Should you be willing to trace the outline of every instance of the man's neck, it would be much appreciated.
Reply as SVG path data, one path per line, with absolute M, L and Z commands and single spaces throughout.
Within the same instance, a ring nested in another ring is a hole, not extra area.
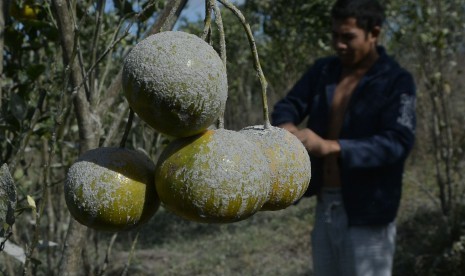
M 375 46 L 373 50 L 363 59 L 358 63 L 353 66 L 347 67 L 343 67 L 342 74 L 342 76 L 353 76 L 360 77 L 364 75 L 373 65 L 377 60 L 379 57 L 379 55 L 377 51 Z

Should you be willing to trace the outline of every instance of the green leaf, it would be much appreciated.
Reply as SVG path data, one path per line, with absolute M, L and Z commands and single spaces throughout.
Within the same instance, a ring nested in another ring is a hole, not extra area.
M 23 43 L 24 35 L 20 32 L 16 30 L 11 26 L 9 26 L 5 28 L 5 38 L 4 40 L 6 45 L 10 51 L 15 51 L 21 49 L 22 43 Z
M 46 68 L 44 64 L 33 64 L 27 68 L 26 72 L 31 82 L 35 80 L 44 72 Z
M 9 171 L 7 164 L 3 164 L 0 170 L 0 225 L 6 223 L 11 226 L 14 224 L 15 220 L 14 212 L 16 207 L 17 199 L 16 187 L 15 187 L 13 179 Z
M 27 115 L 27 105 L 25 101 L 19 96 L 15 93 L 12 93 L 10 99 L 10 108 L 11 112 L 15 118 L 21 121 L 25 119 Z

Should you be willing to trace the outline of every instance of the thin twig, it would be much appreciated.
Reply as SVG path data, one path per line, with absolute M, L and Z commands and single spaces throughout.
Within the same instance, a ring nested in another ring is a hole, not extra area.
M 103 147 L 108 147 L 112 143 L 113 139 L 117 132 L 119 132 L 119 128 L 123 119 L 129 108 L 127 104 L 125 104 L 125 106 L 119 109 L 120 110 L 115 113 L 118 115 L 113 115 L 112 123 L 111 125 L 108 129 L 105 139 L 102 144 Z
M 9 165 L 11 171 L 14 171 L 18 162 L 23 158 L 25 150 L 32 135 L 34 131 L 34 129 L 40 118 L 40 110 L 45 100 L 46 96 L 46 90 L 41 90 L 38 101 L 33 114 L 31 118 L 27 127 L 22 126 L 28 130 L 22 133 L 19 138 L 19 147 L 17 151 Z
M 40 222 L 43 216 L 44 211 L 46 206 L 48 202 L 48 198 L 50 186 L 50 166 L 52 161 L 55 154 L 56 134 L 56 129 L 59 125 L 56 122 L 54 131 L 53 131 L 48 153 L 47 160 L 44 160 L 44 182 L 41 186 L 41 196 L 40 205 L 38 206 L 38 210 L 34 208 L 32 211 L 35 217 L 34 221 L 35 221 L 33 237 L 31 244 L 28 248 L 28 252 L 26 255 L 26 259 L 23 271 L 23 275 L 27 275 L 28 271 L 29 264 L 36 248 L 39 242 L 40 234 Z
M 121 276 L 126 276 L 129 269 L 130 264 L 135 251 L 135 246 L 136 246 L 139 234 L 139 232 L 137 232 L 136 236 L 132 244 L 130 253 L 129 254 L 127 262 L 124 269 L 121 274 Z
M 71 0 L 67 0 L 70 10 L 70 14 L 72 23 L 74 30 L 74 47 L 73 51 L 75 55 L 77 55 L 78 60 L 79 64 L 79 70 L 83 78 L 84 78 L 85 74 L 85 68 L 83 58 L 83 56 L 80 45 L 80 33 L 81 27 L 85 25 L 86 20 L 89 15 L 88 8 L 84 9 L 86 11 L 79 21 L 79 23 L 77 23 L 75 7 L 77 3 L 72 3 Z M 91 98 L 91 92 L 85 79 L 83 80 L 84 89 L 88 100 Z M 89 7 L 91 4 L 89 2 Z
M 267 94 L 266 96 L 267 85 L 268 85 L 260 64 L 258 53 L 256 45 L 250 26 L 246 21 L 245 18 L 239 9 L 238 9 L 232 4 L 227 0 L 217 0 L 221 3 L 227 8 L 233 12 L 240 21 L 245 29 L 253 57 L 254 67 L 257 72 L 260 82 L 262 90 L 263 113 L 264 121 L 264 128 L 267 129 L 271 127 L 268 111 Z
M 101 276 L 104 275 L 109 263 L 109 257 L 111 253 L 111 250 L 116 239 L 118 235 L 118 233 L 114 233 L 111 238 L 109 245 L 106 252 L 104 263 L 102 267 L 102 268 L 98 274 L 99 275 Z
M 146 9 L 150 8 L 151 5 L 149 5 L 143 10 L 135 15 L 135 19 L 129 24 L 128 24 L 123 33 L 120 37 L 113 41 L 99 57 L 91 66 L 90 69 L 89 68 L 85 74 L 83 71 L 83 75 L 81 83 L 74 88 L 75 89 L 72 90 L 77 91 L 83 87 L 87 87 L 87 81 L 93 72 L 94 70 L 99 64 L 107 55 L 109 53 L 113 50 L 116 45 L 117 44 L 123 40 L 129 33 L 133 25 Z
M 126 143 L 126 141 L 128 137 L 130 130 L 131 129 L 134 116 L 134 112 L 132 108 L 130 108 L 130 110 L 128 120 L 125 129 L 122 139 L 120 143 L 120 148 L 124 148 Z
M 101 84 L 98 90 L 97 95 L 101 95 L 106 86 L 105 81 L 107 75 L 110 70 L 114 65 L 114 61 L 111 56 L 112 51 L 113 53 L 114 48 L 110 47 L 106 47 L 111 49 L 107 54 L 107 59 L 108 59 L 105 71 L 102 77 L 100 82 Z M 113 32 L 111 40 L 112 42 L 117 41 L 118 34 L 119 34 L 123 26 L 123 24 L 127 18 L 125 17 L 118 22 L 118 25 Z
M 95 19 L 96 25 L 92 41 L 92 55 L 91 64 L 95 64 L 96 62 L 98 50 L 98 44 L 103 21 L 102 19 L 102 15 L 104 14 L 105 5 L 106 1 L 101 0 L 97 0 L 97 5 Z M 89 82 L 89 86 L 91 90 L 91 96 L 90 101 L 92 106 L 95 106 L 96 102 L 97 102 L 98 96 L 96 87 L 94 87 L 94 81 L 96 77 L 96 76 L 95 72 L 91 72 L 90 80 Z
M 168 2 L 166 6 L 162 12 L 157 18 L 157 20 L 150 30 L 145 34 L 148 36 L 160 32 L 160 30 L 171 30 L 179 17 L 179 15 L 185 6 L 188 0 L 172 1 Z M 108 91 L 103 100 L 99 105 L 98 113 L 101 114 L 106 111 L 114 102 L 117 97 L 116 96 L 119 92 L 122 86 L 122 69 L 121 69 L 116 75 L 108 88 L 104 90 Z M 173 12 L 176 17 L 171 19 L 168 23 L 167 20 Z

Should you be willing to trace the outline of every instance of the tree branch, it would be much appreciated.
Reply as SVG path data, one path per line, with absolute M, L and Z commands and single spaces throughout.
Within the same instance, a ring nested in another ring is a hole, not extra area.
M 76 47 L 75 42 L 77 41 L 73 21 L 72 8 L 68 6 L 66 2 L 62 0 L 52 0 L 52 4 L 54 8 L 57 23 L 59 29 L 63 54 L 63 61 L 70 74 L 70 79 L 72 87 L 77 87 L 83 80 L 81 72 L 82 69 L 79 64 L 75 51 Z M 85 90 L 82 87 L 78 89 L 73 89 L 72 95 L 74 109 L 78 124 L 79 130 L 80 154 L 98 146 L 97 123 L 95 117 L 90 109 L 90 105 L 86 96 Z M 79 267 L 80 259 L 80 253 L 82 249 L 87 228 L 71 219 L 69 225 L 68 230 L 64 244 L 62 257 L 59 268 L 60 275 L 69 275 L 77 272 Z
M 171 0 L 167 5 L 157 19 L 156 23 L 152 27 L 146 34 L 146 37 L 153 34 L 163 31 L 172 30 L 182 10 L 185 6 L 188 0 Z M 101 115 L 108 111 L 108 110 L 115 102 L 119 93 L 122 88 L 122 68 L 120 70 L 106 91 L 108 93 L 102 97 L 103 99 L 100 103 L 98 111 L 98 114 Z
M 0 7 L 2 8 L 2 12 L 0 12 L 0 64 L 0 106 L 2 106 L 2 102 L 3 92 L 2 94 L 3 86 L 3 75 L 2 77 L 3 71 L 3 58 L 4 40 L 5 20 L 7 16 L 7 13 L 9 9 L 9 1 L 7 0 L 0 0 Z

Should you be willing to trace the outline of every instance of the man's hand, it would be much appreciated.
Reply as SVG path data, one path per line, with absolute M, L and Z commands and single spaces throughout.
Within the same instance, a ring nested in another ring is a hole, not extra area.
M 322 138 L 311 130 L 307 128 L 306 128 L 292 132 L 303 144 L 309 153 L 314 156 L 319 157 L 327 156 L 327 155 L 340 153 L 340 146 L 338 142 L 334 140 L 326 140 Z
M 294 134 L 298 131 L 299 131 L 297 127 L 292 123 L 285 123 L 278 126 L 278 127 L 282 128 Z

